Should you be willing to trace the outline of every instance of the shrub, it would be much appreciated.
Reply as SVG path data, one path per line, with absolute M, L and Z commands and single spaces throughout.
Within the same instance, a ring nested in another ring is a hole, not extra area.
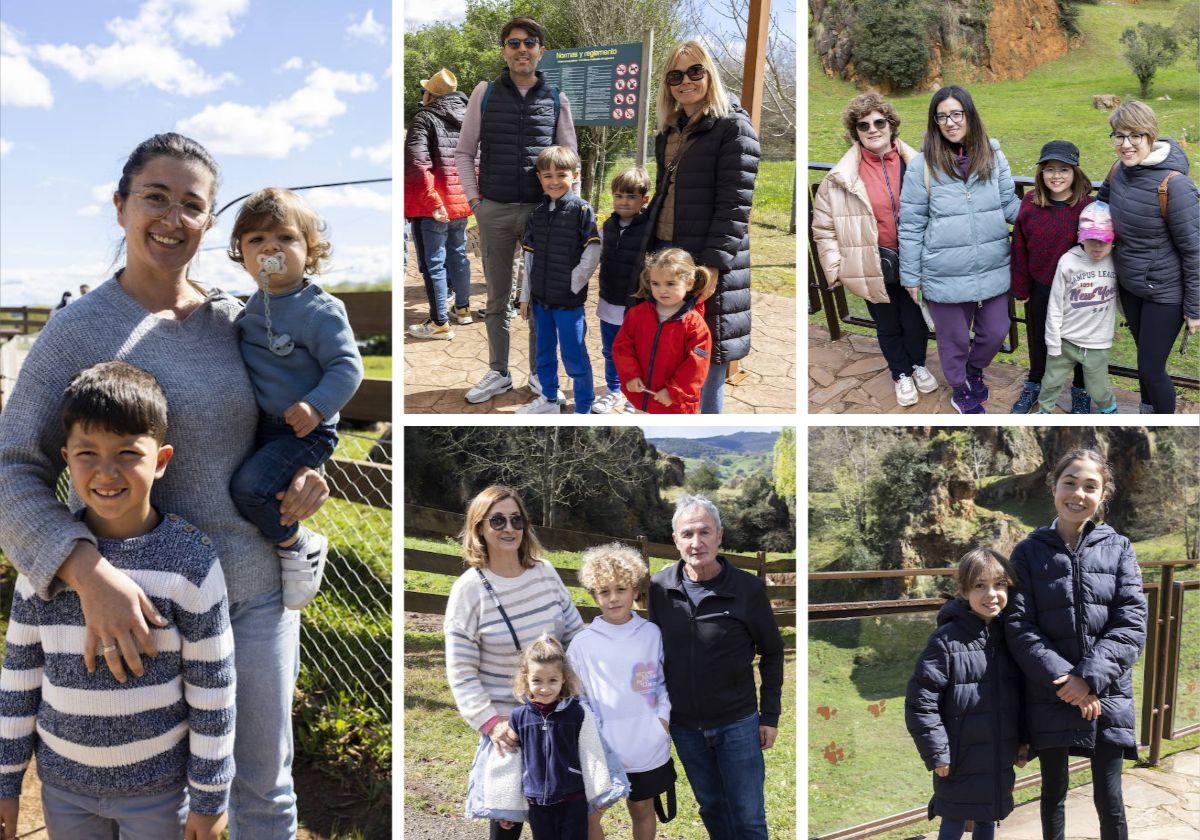
M 1140 95 L 1143 100 L 1149 98 L 1152 79 L 1159 68 L 1167 66 L 1174 62 L 1178 56 L 1179 50 L 1173 29 L 1158 24 L 1139 22 L 1136 29 L 1126 28 L 1119 39 L 1124 47 L 1123 56 L 1132 69 L 1140 84 Z
M 367 802 L 374 805 L 390 801 L 392 756 L 392 726 L 378 710 L 363 707 L 362 703 L 344 692 L 338 692 L 335 696 L 298 693 L 294 719 L 297 753 L 312 761 L 325 773 L 356 789 Z
M 1057 4 L 1060 23 L 1062 28 L 1069 38 L 1075 38 L 1081 35 L 1078 23 L 1079 11 L 1074 0 L 1057 0 Z
M 912 2 L 893 3 L 889 0 L 864 0 L 858 7 L 858 15 L 851 29 L 855 66 L 860 75 L 875 83 L 886 83 L 897 89 L 911 89 L 922 80 L 927 72 L 930 58 L 923 16 Z

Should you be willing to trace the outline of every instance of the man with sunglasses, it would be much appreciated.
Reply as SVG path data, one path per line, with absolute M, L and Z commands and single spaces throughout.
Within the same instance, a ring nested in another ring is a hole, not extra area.
M 535 69 L 545 50 L 545 30 L 535 19 L 517 16 L 504 25 L 500 39 L 506 67 L 493 82 L 480 82 L 470 95 L 455 156 L 462 189 L 468 199 L 478 225 L 487 290 L 485 322 L 489 347 L 489 372 L 464 396 L 469 403 L 482 403 L 513 388 L 509 367 L 510 301 L 513 281 L 512 260 L 532 212 L 544 195 L 536 174 L 536 158 L 543 149 L 557 144 L 578 151 L 573 121 L 566 95 L 545 83 L 543 74 Z M 528 356 L 531 368 L 536 357 L 534 326 L 530 321 Z M 531 372 L 530 385 L 536 396 L 542 395 Z
M 671 703 L 670 734 L 698 804 L 704 825 L 712 840 L 768 840 L 764 797 L 765 763 L 762 752 L 771 748 L 777 739 L 784 671 L 784 647 L 762 581 L 739 569 L 718 553 L 723 536 L 719 511 L 709 499 L 685 494 L 678 502 L 672 519 L 673 539 L 682 559 L 651 577 L 647 615 L 662 633 L 665 678 Z M 756 697 L 753 663 L 757 652 L 762 685 Z

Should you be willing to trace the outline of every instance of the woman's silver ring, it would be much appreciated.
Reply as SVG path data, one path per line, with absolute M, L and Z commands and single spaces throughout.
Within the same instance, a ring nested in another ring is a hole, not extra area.
M 118 649 L 118 645 L 114 643 L 105 645 L 100 648 L 100 652 L 102 655 L 106 655 Z

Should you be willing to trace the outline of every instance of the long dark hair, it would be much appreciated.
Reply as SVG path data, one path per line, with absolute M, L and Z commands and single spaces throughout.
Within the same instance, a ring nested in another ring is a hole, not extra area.
M 964 114 L 964 121 L 968 131 L 963 145 L 969 160 L 968 178 L 973 174 L 983 181 L 992 176 L 994 158 L 990 143 L 981 119 L 970 95 L 962 86 L 948 85 L 938 90 L 931 99 L 928 108 L 927 127 L 921 150 L 926 162 L 950 177 L 957 178 L 958 174 L 954 162 L 956 154 L 955 148 L 942 134 L 936 120 L 938 106 L 948 99 L 954 99 L 961 104 Z

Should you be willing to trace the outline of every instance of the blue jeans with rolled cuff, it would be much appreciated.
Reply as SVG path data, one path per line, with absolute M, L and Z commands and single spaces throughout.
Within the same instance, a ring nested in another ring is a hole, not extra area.
M 51 838 L 70 838 L 74 840 L 163 840 L 183 838 L 188 811 L 188 795 L 183 783 L 176 789 L 148 795 L 100 797 L 77 794 L 43 783 L 41 789 L 43 816 L 46 830 Z
M 316 469 L 332 456 L 338 440 L 335 426 L 322 423 L 304 438 L 297 438 L 290 425 L 280 417 L 261 415 L 256 433 L 255 451 L 236 471 L 230 485 L 231 498 L 242 516 L 256 526 L 262 534 L 276 544 L 290 539 L 298 531 L 299 523 L 280 525 L 280 502 L 275 495 L 286 488 L 298 470 L 304 466 Z
M 466 251 L 466 235 L 469 217 L 442 222 L 430 217 L 412 218 L 414 245 L 430 308 L 430 319 L 440 326 L 448 321 L 448 299 L 450 291 L 454 293 L 456 308 L 469 307 L 470 267 Z
M 764 798 L 765 764 L 759 733 L 759 715 L 755 713 L 746 718 L 712 729 L 693 729 L 671 724 L 670 734 L 699 807 L 700 815 L 711 840 L 768 840 Z

